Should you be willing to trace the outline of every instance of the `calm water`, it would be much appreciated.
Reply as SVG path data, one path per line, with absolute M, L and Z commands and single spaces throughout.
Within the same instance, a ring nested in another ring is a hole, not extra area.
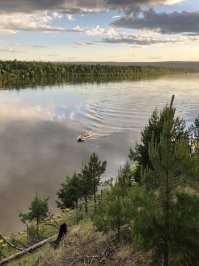
M 29 88 L 20 91 L 12 90 L 6 90 L 0 91 L 0 209 L 0 232 L 5 234 L 19 230 L 23 226 L 18 217 L 19 213 L 26 210 L 35 192 L 50 197 L 50 203 L 51 211 L 56 211 L 56 193 L 67 172 L 71 173 L 75 170 L 80 170 L 87 161 L 90 155 L 94 151 L 103 159 L 108 160 L 108 166 L 103 178 L 115 175 L 119 167 L 124 164 L 128 157 L 129 148 L 134 146 L 135 142 L 139 140 L 139 132 L 145 125 L 155 107 L 161 108 L 170 101 L 172 94 L 175 94 L 175 105 L 177 109 L 177 114 L 183 116 L 189 126 L 199 114 L 199 74 L 188 74 L 184 75 L 172 76 L 154 80 L 100 84 L 65 85 L 33 89 Z M 95 137 L 84 143 L 77 143 L 76 140 L 82 131 L 91 131 L 96 133 Z

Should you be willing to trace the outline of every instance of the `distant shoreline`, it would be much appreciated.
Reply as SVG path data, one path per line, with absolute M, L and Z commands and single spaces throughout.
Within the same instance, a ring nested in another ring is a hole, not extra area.
M 126 66 L 130 66 L 134 65 L 141 66 L 150 66 L 157 67 L 174 68 L 191 68 L 197 70 L 199 70 L 199 61 L 159 61 L 141 62 L 113 62 L 109 61 L 99 62 L 92 61 L 94 62 L 63 62 L 65 61 L 59 63 L 74 64 L 86 64 L 90 65 L 94 64 L 107 65 Z
M 122 81 L 127 80 L 138 80 L 153 77 L 157 77 L 169 74 L 193 73 L 198 71 L 193 68 L 180 68 L 156 66 L 149 65 L 149 63 L 140 63 L 140 65 L 136 64 L 122 65 L 124 63 L 107 64 L 99 63 L 95 64 L 85 63 L 59 63 L 32 61 L 19 61 L 15 60 L 13 61 L 0 61 L 0 88 L 22 88 L 27 86 L 50 85 L 61 84 L 69 82 L 70 83 L 77 83 L 94 82 L 98 83 L 103 82 Z

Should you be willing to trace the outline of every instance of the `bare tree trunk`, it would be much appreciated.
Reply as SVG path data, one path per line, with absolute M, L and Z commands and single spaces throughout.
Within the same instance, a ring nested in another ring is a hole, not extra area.
M 165 266 L 169 266 L 169 248 L 170 230 L 170 199 L 169 182 L 169 175 L 168 168 L 166 172 L 165 193 L 165 231 L 166 229 L 165 235 L 164 246 L 163 261 L 163 265 Z
M 164 248 L 163 262 L 163 266 L 169 266 L 169 252 L 168 245 L 166 242 Z
M 78 198 L 75 203 L 77 210 L 79 206 L 78 205 Z
M 95 206 L 97 201 L 96 198 L 96 187 L 94 185 L 94 200 Z
M 87 197 L 83 198 L 85 199 L 85 212 L 87 213 L 88 212 L 88 208 L 87 203 L 88 202 Z
M 39 221 L 38 218 L 36 222 L 37 230 L 37 235 L 39 239 Z
M 24 250 L 19 252 L 4 259 L 0 261 L 0 265 L 3 265 L 7 263 L 24 255 L 27 253 L 29 253 L 39 248 L 44 245 L 52 239 L 52 236 L 32 246 L 27 248 L 28 249 L 24 249 Z
M 117 235 L 118 241 L 120 238 L 120 219 L 121 218 L 117 217 Z

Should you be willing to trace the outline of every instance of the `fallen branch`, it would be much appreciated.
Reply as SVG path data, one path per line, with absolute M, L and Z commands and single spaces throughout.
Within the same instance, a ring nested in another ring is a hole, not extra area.
M 113 243 L 118 239 L 116 238 L 115 238 L 111 240 L 105 250 L 103 254 L 104 254 L 103 257 L 108 258 L 110 253 L 111 253 L 111 252 L 110 248 Z
M 52 236 L 38 243 L 19 252 L 4 259 L 0 261 L 0 265 L 3 265 L 11 261 L 20 257 L 37 249 L 41 247 L 50 241 L 55 236 Z

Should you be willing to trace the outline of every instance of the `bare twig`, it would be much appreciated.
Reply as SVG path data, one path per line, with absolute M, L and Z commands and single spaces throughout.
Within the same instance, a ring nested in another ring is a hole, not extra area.
M 17 247 L 11 243 L 7 240 L 0 234 L 0 239 L 1 239 L 9 246 L 17 250 L 21 251 L 24 249 Z
M 6 257 L 3 253 L 1 249 L 0 250 L 0 259 L 1 257 L 5 258 Z
M 25 245 L 25 244 L 18 240 L 14 238 L 13 234 L 11 237 L 11 241 L 14 243 L 16 243 L 23 247 L 23 248 L 27 248 L 28 246 Z
M 108 258 L 110 253 L 111 253 L 111 252 L 110 248 L 113 243 L 118 239 L 116 238 L 115 238 L 111 240 L 106 248 L 103 253 L 103 256 L 106 258 Z
M 65 262 L 67 263 L 67 265 L 73 266 L 79 264 L 77 263 L 81 262 L 85 265 L 92 265 L 94 260 L 96 260 L 100 263 L 102 263 L 105 259 L 109 258 L 110 254 L 114 252 L 114 248 L 112 247 L 111 249 L 111 247 L 113 244 L 117 239 L 118 238 L 115 238 L 110 241 L 105 249 L 101 254 L 89 255 L 83 255 L 79 252 L 75 251 L 77 252 L 76 257 L 68 257 Z M 72 262 L 68 262 L 71 261 L 72 259 Z
M 57 226 L 58 229 L 59 227 L 60 226 L 54 218 L 52 214 L 49 213 L 50 219 L 54 220 L 53 221 Z

